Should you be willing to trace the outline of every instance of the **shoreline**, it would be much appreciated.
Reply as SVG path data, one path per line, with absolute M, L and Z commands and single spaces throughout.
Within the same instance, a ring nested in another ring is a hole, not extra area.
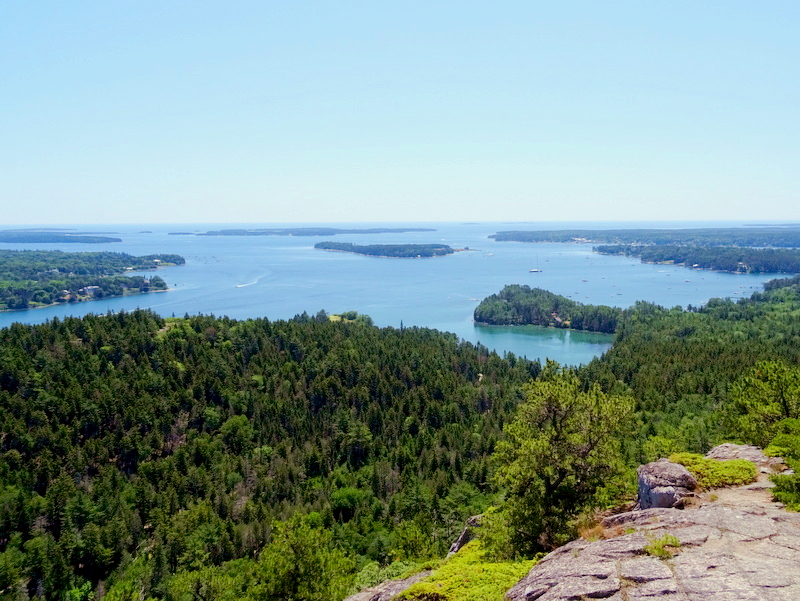
M 0 313 L 9 313 L 22 312 L 41 309 L 45 309 L 60 306 L 105 300 L 106 299 L 112 299 L 143 295 L 154 293 L 168 292 L 174 289 L 171 288 L 165 288 L 167 289 L 153 290 L 145 292 L 136 292 L 128 294 L 106 296 L 99 298 L 89 298 L 72 301 L 58 302 L 21 309 L 0 309 Z

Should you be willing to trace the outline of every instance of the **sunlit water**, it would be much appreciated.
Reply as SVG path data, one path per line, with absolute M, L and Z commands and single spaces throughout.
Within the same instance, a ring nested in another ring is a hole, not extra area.
M 479 300 L 502 289 L 505 284 L 524 284 L 541 287 L 584 303 L 628 306 L 641 299 L 668 306 L 700 305 L 713 297 L 747 297 L 772 275 L 747 276 L 691 270 L 684 267 L 640 264 L 639 260 L 593 254 L 589 244 L 529 244 L 492 241 L 487 236 L 501 230 L 588 227 L 653 227 L 653 224 L 498 224 L 416 224 L 412 227 L 433 227 L 437 231 L 326 237 L 228 237 L 174 236 L 168 232 L 204 231 L 235 227 L 286 227 L 299 224 L 86 226 L 76 226 L 85 231 L 114 231 L 124 242 L 111 244 L 66 244 L 48 245 L 0 244 L 0 248 L 30 248 L 72 251 L 113 251 L 133 254 L 176 253 L 186 257 L 187 265 L 158 270 L 172 291 L 0 314 L 0 327 L 14 322 L 39 323 L 58 317 L 149 307 L 163 316 L 203 313 L 236 318 L 267 317 L 273 320 L 290 318 L 299 313 L 356 311 L 370 315 L 378 326 L 424 326 L 451 332 L 466 340 L 480 343 L 499 352 L 543 359 L 548 357 L 567 364 L 586 363 L 610 346 L 610 336 L 534 327 L 479 327 L 471 319 Z M 431 259 L 387 259 L 313 249 L 315 242 L 330 240 L 359 243 L 443 243 L 470 250 Z M 341 224 L 336 227 L 370 227 L 375 224 Z M 376 224 L 386 227 L 401 227 L 405 224 Z M 680 227 L 688 224 L 660 224 L 664 227 Z

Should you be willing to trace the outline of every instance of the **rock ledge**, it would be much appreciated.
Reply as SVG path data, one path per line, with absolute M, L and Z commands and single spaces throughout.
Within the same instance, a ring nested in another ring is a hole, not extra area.
M 549 554 L 506 594 L 507 600 L 574 601 L 589 599 L 607 599 L 611 601 L 725 601 L 742 600 L 765 601 L 795 601 L 800 599 L 800 514 L 785 512 L 780 504 L 772 502 L 768 493 L 769 483 L 763 472 L 758 483 L 719 491 L 696 498 L 697 505 L 684 510 L 673 508 L 654 508 L 611 516 L 602 522 L 609 539 L 596 541 L 576 540 Z M 644 548 L 665 535 L 670 534 L 680 539 L 680 545 L 670 557 L 660 558 L 649 554 Z M 757 463 L 768 471 L 774 469 L 766 457 L 766 463 Z

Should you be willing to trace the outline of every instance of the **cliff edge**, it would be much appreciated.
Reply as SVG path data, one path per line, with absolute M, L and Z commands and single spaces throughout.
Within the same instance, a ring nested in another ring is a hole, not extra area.
M 664 600 L 677 601 L 795 601 L 800 598 L 800 514 L 785 511 L 782 505 L 772 501 L 768 473 L 774 469 L 775 460 L 761 455 L 754 460 L 761 472 L 754 484 L 701 493 L 687 508 L 652 508 L 611 516 L 603 521 L 606 539 L 594 541 L 575 540 L 549 554 L 506 594 L 507 600 L 574 601 L 589 599 L 606 599 L 616 601 Z

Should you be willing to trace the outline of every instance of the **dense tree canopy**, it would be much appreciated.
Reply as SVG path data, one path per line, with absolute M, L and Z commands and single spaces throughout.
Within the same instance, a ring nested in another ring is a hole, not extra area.
M 800 227 L 796 226 L 776 227 L 657 229 L 552 230 L 540 231 L 501 231 L 489 237 L 499 241 L 540 242 L 590 242 L 600 244 L 669 245 L 706 246 L 772 247 L 781 248 L 800 248 Z
M 520 325 L 527 324 L 599 332 L 614 333 L 623 311 L 618 308 L 600 305 L 586 305 L 539 288 L 533 288 L 523 285 L 508 285 L 499 293 L 485 298 L 474 311 L 474 320 L 478 323 L 497 325 Z
M 769 444 L 800 465 L 797 369 L 800 364 L 800 283 L 795 279 L 770 283 L 764 291 L 738 301 L 715 299 L 698 309 L 665 308 L 642 301 L 617 316 L 615 342 L 609 352 L 576 371 L 495 354 L 446 334 L 421 328 L 375 328 L 367 317 L 348 312 L 333 320 L 323 312 L 286 321 L 236 320 L 203 315 L 164 319 L 148 311 L 64 319 L 37 326 L 14 325 L 0 331 L 0 598 L 86 599 L 103 592 L 108 600 L 157 599 L 340 598 L 359 571 L 443 554 L 468 517 L 496 504 L 515 553 L 528 554 L 552 546 L 574 531 L 576 515 L 591 505 L 611 503 L 628 489 L 617 480 L 624 461 L 628 468 L 665 450 L 703 452 L 724 438 Z M 777 489 L 787 502 L 800 503 L 798 479 L 786 476 Z M 301 579 L 315 567 L 315 581 Z
M 167 289 L 166 283 L 158 276 L 149 277 L 122 275 L 128 271 L 148 270 L 163 266 L 185 264 L 184 257 L 172 254 L 134 256 L 123 253 L 101 252 L 66 253 L 61 251 L 33 251 L 0 250 L 0 309 L 25 309 L 61 302 L 67 302 Z
M 505 429 L 506 436 L 498 445 L 495 458 L 499 465 L 497 480 L 508 495 L 505 511 L 511 534 L 511 544 L 516 553 L 530 555 L 538 551 L 551 549 L 571 536 L 570 526 L 576 516 L 588 507 L 599 490 L 605 486 L 612 486 L 624 469 L 620 440 L 628 432 L 634 406 L 633 398 L 625 395 L 605 394 L 597 384 L 584 391 L 576 374 L 570 370 L 563 371 L 550 362 L 539 379 L 524 386 L 525 401 L 518 409 L 516 417 Z
M 333 562 L 339 553 L 385 563 L 396 557 L 443 553 L 469 514 L 481 512 L 491 489 L 489 455 L 520 399 L 518 386 L 538 374 L 538 364 L 511 358 L 506 359 L 442 333 L 418 328 L 379 329 L 359 320 L 333 322 L 323 315 L 279 322 L 201 317 L 163 319 L 147 311 L 55 320 L 39 327 L 16 324 L 0 332 L 0 508 L 0 595 L 17 590 L 55 600 L 70 590 L 95 589 L 100 583 L 115 596 L 133 588 L 151 596 L 179 598 L 178 588 L 211 590 L 230 576 L 229 562 L 243 560 L 235 575 L 267 586 L 254 559 L 270 548 L 273 524 L 293 540 L 281 523 L 298 513 L 319 512 L 330 543 Z
M 723 247 L 715 246 L 686 246 L 664 245 L 654 246 L 632 245 L 601 245 L 594 249 L 601 254 L 613 254 L 640 257 L 642 262 L 655 263 L 669 263 L 680 264 L 690 267 L 737 273 L 800 273 L 800 249 L 770 248 Z
M 315 244 L 315 248 L 319 249 L 353 253 L 371 256 L 401 258 L 425 258 L 443 256 L 455 252 L 450 246 L 441 244 L 381 244 L 361 245 L 349 243 L 325 241 Z

